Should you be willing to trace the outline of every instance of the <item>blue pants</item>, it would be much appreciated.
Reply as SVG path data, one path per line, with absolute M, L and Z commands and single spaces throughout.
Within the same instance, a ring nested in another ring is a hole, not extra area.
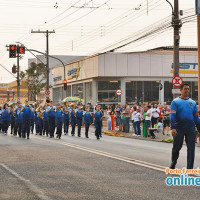
M 29 138 L 30 130 L 30 119 L 23 119 L 23 126 L 22 137 L 24 137 L 25 139 L 26 135 L 27 133 L 27 138 Z
M 82 121 L 82 117 L 77 117 L 77 121 L 78 129 L 78 136 L 81 136 L 81 131 Z
M 62 120 L 57 120 L 57 133 L 59 138 L 61 138 L 62 132 Z
M 179 156 L 179 152 L 181 149 L 183 144 L 184 138 L 185 136 L 185 139 L 187 147 L 187 169 L 193 169 L 194 160 L 195 154 L 195 141 L 196 133 L 194 129 L 190 129 L 192 130 L 178 130 L 178 135 L 174 137 L 174 139 L 172 151 L 172 164 L 175 166 L 177 162 Z
M 69 125 L 69 119 L 65 119 L 64 117 L 64 133 L 68 133 Z
M 141 135 L 140 123 L 142 123 L 140 121 L 136 121 L 135 123 L 134 121 L 134 130 L 136 135 Z
M 34 119 L 31 119 L 30 122 L 30 129 L 33 134 L 34 128 Z
M 48 120 L 49 119 L 48 123 L 49 121 L 49 127 L 50 137 L 54 137 L 55 127 L 55 116 L 49 116 Z
M 38 118 L 38 122 L 39 134 L 42 135 L 43 127 L 43 122 L 42 118 Z
M 108 130 L 111 130 L 111 121 L 107 121 Z
M 43 136 L 45 133 L 46 132 L 47 137 L 49 133 L 49 128 L 48 121 L 47 120 L 43 120 Z
M 39 117 L 35 118 L 35 121 L 36 133 L 39 133 L 39 126 L 38 122 L 38 118 Z
M 23 122 L 24 121 L 20 120 L 18 122 L 18 134 L 21 139 L 23 128 Z
M 89 127 L 90 127 L 90 123 L 85 123 L 85 137 L 88 137 Z
M 16 118 L 15 121 L 14 134 L 15 135 L 17 135 L 18 129 L 18 118 Z
M 75 120 L 71 120 L 71 124 L 72 128 L 71 135 L 75 136 L 73 135 L 75 135 L 75 131 L 76 121 Z
M 95 126 L 96 128 L 95 135 L 97 138 L 98 140 L 101 135 L 101 121 L 95 121 Z
M 15 133 L 14 132 L 15 124 L 15 118 L 13 119 L 11 119 L 11 134 Z
M 130 118 L 128 117 L 129 118 L 125 118 L 125 132 L 128 133 L 129 133 L 130 129 L 130 123 L 129 122 Z
M 3 130 L 6 134 L 7 133 L 9 125 L 9 119 L 3 119 Z

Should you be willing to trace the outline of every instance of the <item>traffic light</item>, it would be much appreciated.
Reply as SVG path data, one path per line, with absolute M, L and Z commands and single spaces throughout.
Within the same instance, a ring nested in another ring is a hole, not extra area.
M 25 54 L 25 47 L 23 47 L 19 46 L 18 48 L 17 46 L 17 53 L 20 54 Z
M 16 58 L 16 45 L 9 45 L 9 58 Z
M 17 70 L 17 69 L 16 65 L 13 65 L 12 69 L 12 73 L 15 74 L 16 74 Z
M 65 78 L 64 83 L 64 90 L 67 90 L 67 80 Z

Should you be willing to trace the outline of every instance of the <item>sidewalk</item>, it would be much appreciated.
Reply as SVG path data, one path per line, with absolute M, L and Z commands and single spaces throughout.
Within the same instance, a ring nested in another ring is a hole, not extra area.
M 104 130 L 103 133 L 107 135 L 118 137 L 123 137 L 135 139 L 144 140 L 159 142 L 173 143 L 171 142 L 173 142 L 173 138 L 171 134 L 171 131 L 169 130 L 165 130 L 164 135 L 160 133 L 155 133 L 156 137 L 155 139 L 152 139 L 149 137 L 146 138 L 142 136 L 138 137 L 139 136 L 133 136 L 134 132 L 134 131 L 131 130 L 130 133 L 118 132 L 120 131 L 115 130 L 107 131 L 109 130 Z M 200 142 L 198 138 L 197 140 L 196 147 L 200 147 Z M 186 145 L 185 141 L 184 140 L 184 145 Z
M 148 140 L 160 142 L 167 142 L 171 143 L 173 140 L 173 138 L 171 134 L 170 130 L 165 130 L 164 135 L 161 133 L 155 133 L 156 138 L 154 139 L 149 138 L 151 137 L 144 138 L 146 137 L 140 136 L 140 137 L 132 135 L 134 134 L 134 131 L 132 130 L 131 129 L 130 133 L 120 132 L 117 130 L 112 130 L 110 131 L 106 130 L 102 132 L 107 135 L 119 137 L 123 137 L 137 139 L 144 140 Z

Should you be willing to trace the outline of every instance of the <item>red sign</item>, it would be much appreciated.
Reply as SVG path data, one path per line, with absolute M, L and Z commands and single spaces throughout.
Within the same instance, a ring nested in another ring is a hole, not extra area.
M 116 92 L 117 95 L 120 96 L 122 95 L 122 90 L 121 89 L 117 89 Z
M 50 95 L 50 91 L 48 90 L 46 90 L 45 93 L 45 95 Z
M 18 53 L 21 54 L 25 54 L 25 47 L 18 47 Z
M 175 76 L 174 78 L 173 76 L 172 83 L 175 87 L 180 87 L 183 83 L 183 79 L 181 77 L 177 76 Z

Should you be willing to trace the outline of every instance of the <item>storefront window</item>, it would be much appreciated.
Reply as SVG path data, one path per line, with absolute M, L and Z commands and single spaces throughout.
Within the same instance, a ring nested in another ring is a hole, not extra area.
M 126 101 L 130 103 L 147 102 L 156 102 L 156 104 L 159 100 L 159 86 L 157 82 L 155 81 L 127 81 L 126 84 Z
M 120 81 L 99 81 L 98 84 L 98 101 L 103 103 L 110 102 L 110 103 L 115 102 L 120 102 L 121 100 L 121 96 L 117 96 L 116 94 L 116 90 L 120 88 Z
M 86 102 L 84 103 L 88 104 L 86 103 L 91 103 L 92 101 L 92 84 L 90 81 L 89 83 L 85 83 L 85 89 L 86 87 L 85 92 L 86 90 L 85 94 L 85 98 Z

